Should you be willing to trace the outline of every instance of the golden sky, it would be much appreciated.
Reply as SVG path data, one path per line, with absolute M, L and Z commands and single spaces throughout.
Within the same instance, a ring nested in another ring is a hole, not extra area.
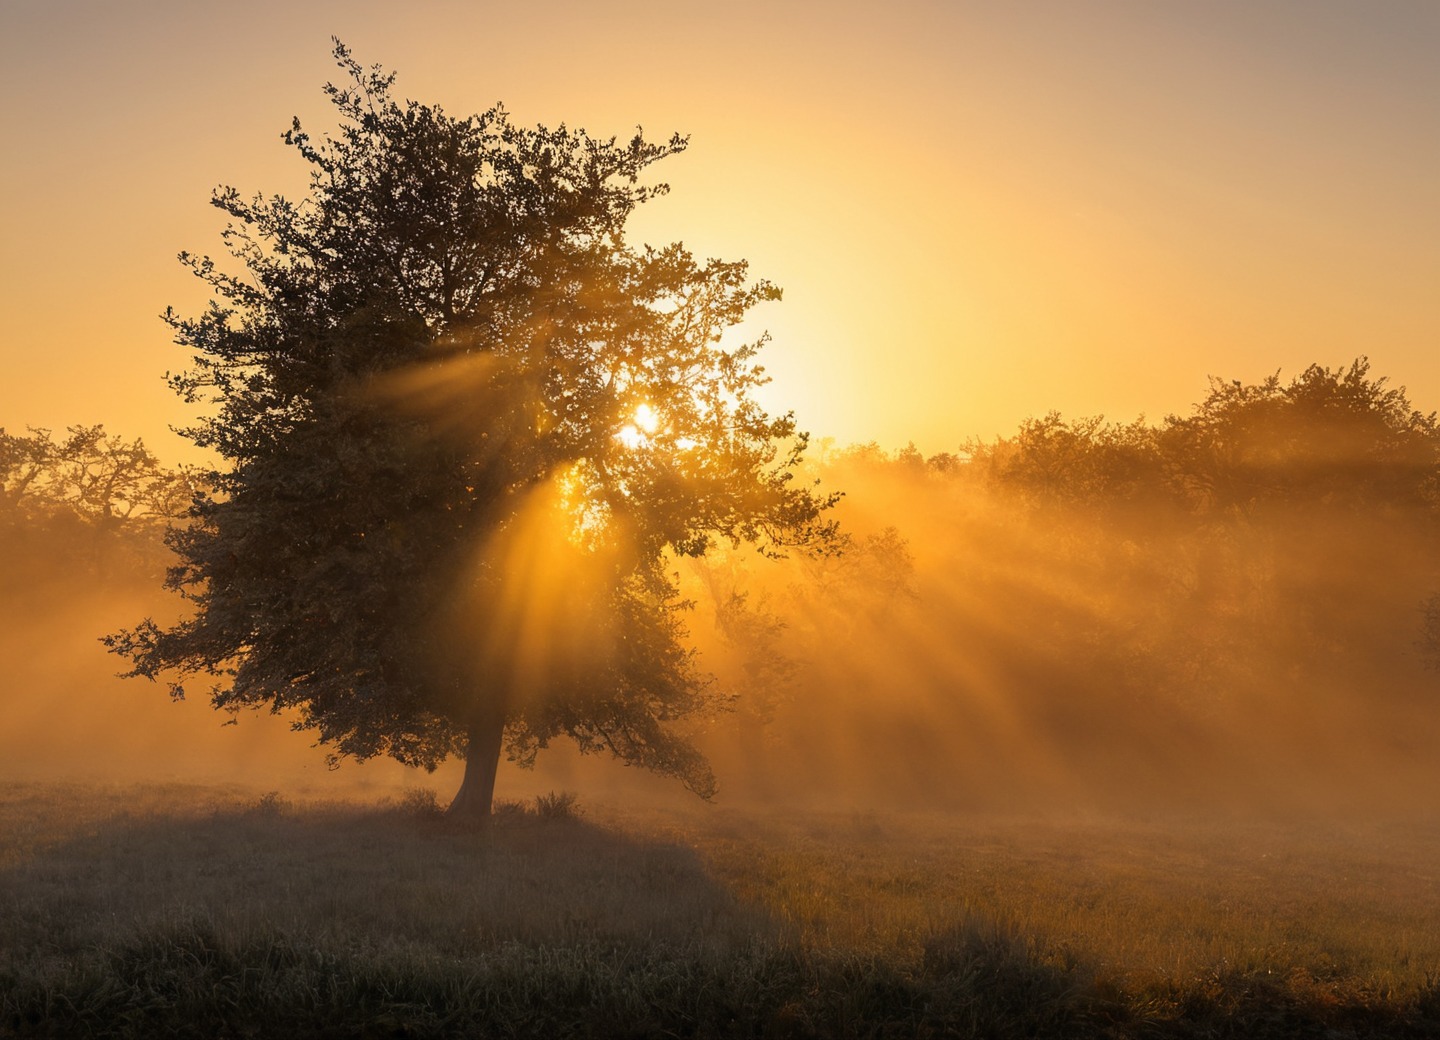
M 690 133 L 691 150 L 657 168 L 674 192 L 636 217 L 634 241 L 684 240 L 697 254 L 746 259 L 787 294 L 755 315 L 773 334 L 768 402 L 820 436 L 935 452 L 1012 431 L 1023 417 L 1051 410 L 1123 420 L 1189 410 L 1210 374 L 1248 380 L 1365 355 L 1426 411 L 1440 406 L 1440 5 L 1431 0 L 1246 2 L 723 2 L 534 3 L 263 0 L 227 5 L 175 0 L 0 0 L 0 155 L 0 426 L 102 423 L 175 459 L 184 447 L 166 429 L 189 418 L 161 378 L 188 361 L 156 316 L 168 305 L 193 312 L 205 298 L 173 255 L 217 251 L 221 216 L 206 203 L 214 185 L 299 194 L 305 165 L 278 140 L 294 114 L 314 132 L 334 126 L 319 86 L 335 76 L 328 38 L 338 34 L 360 59 L 399 71 L 398 93 L 466 115 L 502 100 L 520 123 L 568 123 L 601 135 Z

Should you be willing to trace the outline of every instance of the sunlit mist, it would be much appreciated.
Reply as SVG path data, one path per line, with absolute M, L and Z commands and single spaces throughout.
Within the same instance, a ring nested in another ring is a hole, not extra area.
M 1360 364 L 1249 388 L 1218 381 L 1196 416 L 1154 426 L 1045 417 L 1008 437 L 944 457 L 822 444 L 807 476 L 847 490 L 839 510 L 850 544 L 838 557 L 771 559 L 725 548 L 703 561 L 671 560 L 699 664 L 735 709 L 702 737 L 721 780 L 721 801 L 841 805 L 1114 807 L 1144 805 L 1340 811 L 1428 805 L 1436 784 L 1436 718 L 1428 708 L 1440 659 L 1440 590 L 1435 577 L 1431 421 Z M 76 768 L 141 773 L 172 747 L 176 770 L 206 760 L 243 773 L 258 761 L 304 773 L 313 751 L 260 718 L 221 729 L 195 704 L 180 710 L 142 689 L 111 690 L 109 664 L 88 633 L 141 606 L 163 557 L 152 526 L 124 543 L 64 511 L 11 544 L 6 660 L 13 682 L 1 731 L 10 768 L 40 776 Z M 633 556 L 626 529 L 598 490 L 597 462 L 580 458 L 515 498 L 492 538 L 471 547 L 437 623 L 455 626 L 474 673 L 490 676 L 521 702 L 562 685 L 581 689 L 628 638 L 603 592 Z M 643 401 L 620 412 L 612 450 L 650 464 L 685 465 L 660 408 Z M 637 773 L 577 759 L 558 744 L 532 773 L 511 772 L 509 785 L 544 785 L 547 777 L 658 796 Z M 493 369 L 457 358 L 442 380 L 423 367 L 394 376 L 385 389 L 418 409 L 445 408 L 461 372 L 474 372 L 470 401 Z M 63 727 L 38 724 L 58 710 L 73 720 Z M 487 439 L 460 426 L 461 441 L 483 446 Z M 369 774 L 348 766 L 336 782 Z

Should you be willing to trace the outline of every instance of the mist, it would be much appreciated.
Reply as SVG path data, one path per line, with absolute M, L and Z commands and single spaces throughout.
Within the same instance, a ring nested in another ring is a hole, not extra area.
M 1436 674 L 1422 649 L 1422 604 L 1434 590 L 1433 535 L 1427 523 L 1291 507 L 1240 520 L 1184 520 L 1162 505 L 1038 504 L 961 464 L 956 468 L 871 448 L 841 452 L 823 468 L 824 478 L 848 492 L 840 512 L 855 542 L 850 555 L 833 561 L 732 564 L 725 580 L 749 591 L 744 606 L 785 668 L 761 674 L 769 688 L 736 706 L 742 726 L 715 729 L 708 744 L 729 792 L 769 803 L 791 799 L 831 806 L 1052 811 L 1411 812 L 1435 805 Z M 725 640 L 714 651 L 737 688 L 754 675 L 756 636 Z
M 926 459 L 914 451 L 820 444 L 805 476 L 844 494 L 835 512 L 849 541 L 838 556 L 773 558 L 722 549 L 699 561 L 677 561 L 698 659 L 731 707 L 694 734 L 720 779 L 719 805 L 891 810 L 1409 814 L 1437 805 L 1435 599 L 1439 587 L 1434 422 L 1359 363 L 1247 389 L 1217 383 L 1191 417 L 1125 425 L 1047 415 L 1008 437 Z M 120 524 L 58 494 L 22 503 L 13 466 L 0 565 L 1 760 L 12 777 L 224 781 L 329 794 L 453 787 L 456 768 L 430 775 L 382 760 L 328 768 L 324 752 L 284 714 L 216 714 L 197 687 L 188 701 L 171 703 L 162 684 L 116 677 L 124 665 L 99 639 L 146 616 L 173 622 L 185 605 L 159 587 L 169 560 L 160 508 Z M 501 765 L 501 797 L 561 787 L 595 798 L 701 804 L 666 781 L 556 745 L 529 771 Z

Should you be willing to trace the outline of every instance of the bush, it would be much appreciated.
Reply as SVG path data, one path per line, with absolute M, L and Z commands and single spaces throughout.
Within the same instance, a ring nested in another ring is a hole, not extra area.
M 291 807 L 291 802 L 276 791 L 270 791 L 260 797 L 256 803 L 248 810 L 252 815 L 269 818 L 276 818 L 287 812 Z
M 408 789 L 401 794 L 396 802 L 397 809 L 404 815 L 425 819 L 436 819 L 444 816 L 445 808 L 441 806 L 434 789 L 417 787 Z
M 577 796 L 572 792 L 553 792 L 535 797 L 535 814 L 544 819 L 558 819 L 569 820 L 578 819 L 582 814 L 577 805 Z

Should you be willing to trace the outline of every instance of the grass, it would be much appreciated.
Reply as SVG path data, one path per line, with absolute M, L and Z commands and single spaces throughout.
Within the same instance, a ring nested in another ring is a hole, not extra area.
M 0 1036 L 673 1037 L 861 1036 L 1114 1037 L 1440 1037 L 1440 829 L 1436 825 L 1086 820 L 639 810 L 578 804 L 563 793 L 505 807 L 481 833 L 451 825 L 425 790 L 379 805 L 300 803 L 279 794 L 180 786 L 112 787 L 16 784 L 0 790 Z

